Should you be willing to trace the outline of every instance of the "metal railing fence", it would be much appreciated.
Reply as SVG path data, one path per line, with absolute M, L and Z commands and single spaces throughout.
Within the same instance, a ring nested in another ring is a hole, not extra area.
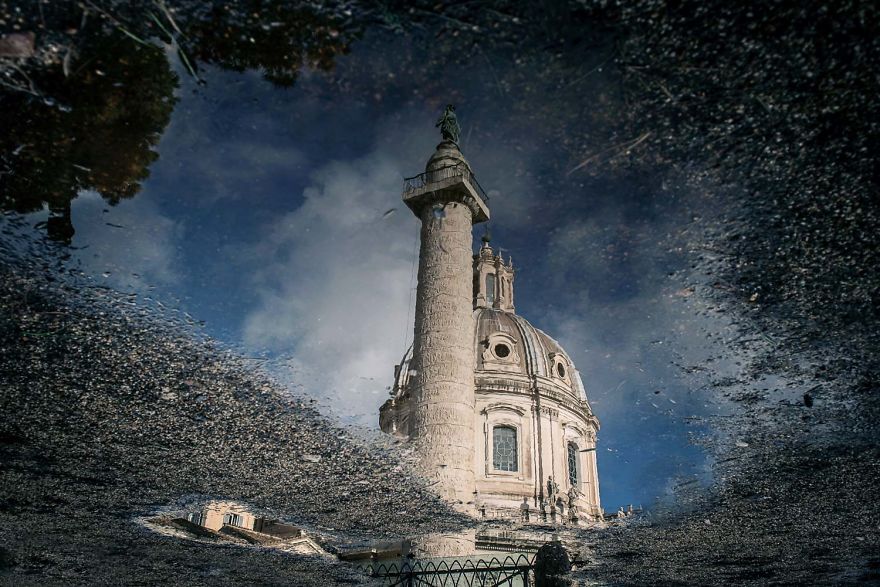
M 534 556 L 530 557 L 524 554 L 500 558 L 494 557 L 488 560 L 457 560 L 423 561 L 419 560 L 371 564 L 366 569 L 371 577 L 383 579 L 386 586 L 393 587 L 429 586 L 434 587 L 459 586 L 476 587 L 498 587 L 503 585 L 513 587 L 528 587 L 533 584 L 531 575 L 534 570 Z
M 485 191 L 476 179 L 474 175 L 465 164 L 460 163 L 453 165 L 447 166 L 431 171 L 427 171 L 416 176 L 404 179 L 404 196 L 409 193 L 433 183 L 455 177 L 462 177 L 468 180 L 475 189 L 478 195 L 484 203 L 488 205 L 489 198 Z

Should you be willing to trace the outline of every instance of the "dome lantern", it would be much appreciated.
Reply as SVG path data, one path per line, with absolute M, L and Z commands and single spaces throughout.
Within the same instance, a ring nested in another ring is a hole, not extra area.
M 511 312 L 515 311 L 513 294 L 514 270 L 511 263 L 505 263 L 500 253 L 496 255 L 489 244 L 489 240 L 485 239 L 478 253 L 474 255 L 473 273 L 474 285 L 474 295 L 473 304 L 474 308 L 492 308 Z

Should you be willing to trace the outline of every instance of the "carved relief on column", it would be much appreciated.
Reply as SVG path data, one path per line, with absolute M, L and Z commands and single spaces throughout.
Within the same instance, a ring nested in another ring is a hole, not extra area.
M 442 497 L 468 502 L 474 489 L 473 465 L 474 453 L 474 374 L 471 260 L 471 211 L 467 206 L 451 202 L 441 206 L 422 209 L 421 245 L 415 319 L 413 362 L 413 396 L 412 431 L 425 473 L 440 482 L 435 486 Z

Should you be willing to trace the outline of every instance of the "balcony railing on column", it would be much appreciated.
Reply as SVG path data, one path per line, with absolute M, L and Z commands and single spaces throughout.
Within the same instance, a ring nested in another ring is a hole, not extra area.
M 446 166 L 435 170 L 427 171 L 416 176 L 404 179 L 404 196 L 407 194 L 422 188 L 430 184 L 455 177 L 461 177 L 468 180 L 484 203 L 488 205 L 489 197 L 476 179 L 474 175 L 466 165 L 462 164 L 455 164 L 457 165 Z

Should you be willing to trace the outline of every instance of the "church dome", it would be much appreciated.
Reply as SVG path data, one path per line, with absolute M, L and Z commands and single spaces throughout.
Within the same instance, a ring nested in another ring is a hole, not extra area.
M 543 388 L 553 389 L 576 404 L 581 404 L 590 412 L 585 389 L 579 372 L 566 352 L 557 341 L 522 317 L 511 312 L 497 309 L 479 308 L 474 310 L 475 374 L 477 389 L 502 387 L 529 394 L 536 382 Z M 394 385 L 392 394 L 399 397 L 407 391 L 409 381 L 413 374 L 410 366 L 413 350 L 411 345 L 396 368 Z
M 560 388 L 562 392 L 570 394 L 575 400 L 586 401 L 586 393 L 580 376 L 569 356 L 558 342 L 536 327 L 523 317 L 508 311 L 488 308 L 476 308 L 475 313 L 476 373 L 478 381 L 484 378 L 502 379 L 506 374 L 524 376 L 529 382 L 538 377 L 542 383 Z

